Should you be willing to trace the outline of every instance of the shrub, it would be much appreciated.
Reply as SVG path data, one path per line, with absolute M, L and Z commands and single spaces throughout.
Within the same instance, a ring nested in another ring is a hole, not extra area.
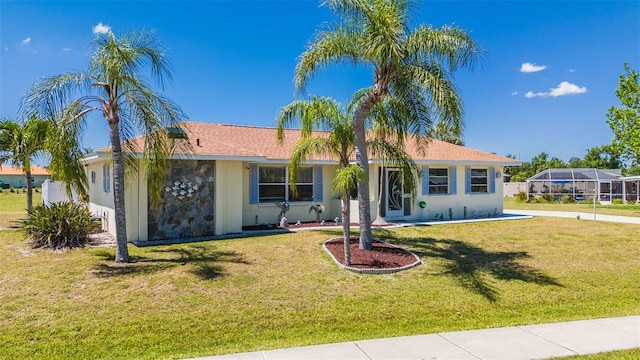
M 566 204 L 575 203 L 575 198 L 571 195 L 563 195 L 561 199 L 562 203 Z
M 516 198 L 516 200 L 519 202 L 523 202 L 527 200 L 527 193 L 521 190 L 517 193 Z
M 81 247 L 87 243 L 89 234 L 96 230 L 96 224 L 91 220 L 91 216 L 86 206 L 70 202 L 61 202 L 59 203 L 54 203 L 49 206 L 37 205 L 28 213 L 27 218 L 21 221 L 22 228 L 26 239 L 30 241 L 33 248 L 40 248 L 42 247 L 54 249 Z
M 544 194 L 542 197 L 545 202 L 550 203 L 554 202 L 554 196 L 550 194 Z
M 624 204 L 624 200 L 620 198 L 616 198 L 612 199 L 612 204 L 618 205 L 622 205 Z

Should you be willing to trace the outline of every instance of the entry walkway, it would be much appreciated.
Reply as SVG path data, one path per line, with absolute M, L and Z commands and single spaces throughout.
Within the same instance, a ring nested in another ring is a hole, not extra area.
M 522 210 L 504 209 L 504 214 L 517 215 L 542 216 L 545 217 L 578 218 L 582 220 L 594 220 L 594 213 L 576 212 L 548 211 L 530 210 Z M 640 217 L 633 217 L 598 214 L 596 211 L 595 220 L 600 221 L 624 223 L 636 224 L 640 224 Z
M 634 316 L 533 325 L 453 332 L 348 342 L 226 355 L 220 356 L 200 358 L 210 360 L 257 360 L 342 359 L 365 360 L 407 359 L 454 359 L 458 360 L 499 359 L 509 360 L 516 359 L 541 359 L 574 355 L 580 355 L 636 348 L 640 348 L 640 315 Z

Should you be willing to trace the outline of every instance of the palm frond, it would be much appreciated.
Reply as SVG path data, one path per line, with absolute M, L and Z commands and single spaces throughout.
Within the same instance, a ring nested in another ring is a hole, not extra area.
M 330 31 L 323 31 L 318 33 L 313 41 L 308 46 L 307 50 L 300 55 L 295 71 L 294 81 L 297 91 L 304 92 L 308 79 L 313 78 L 318 70 L 322 70 L 330 64 L 335 63 L 349 62 L 355 64 L 360 57 L 359 45 L 356 33 L 346 28 L 337 28 Z

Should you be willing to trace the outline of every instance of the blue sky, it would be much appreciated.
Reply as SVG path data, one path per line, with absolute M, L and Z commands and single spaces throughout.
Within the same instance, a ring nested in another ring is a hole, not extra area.
M 271 126 L 279 109 L 294 100 L 293 74 L 297 59 L 318 27 L 331 19 L 329 10 L 318 7 L 319 1 L 4 1 L 0 2 L 0 117 L 17 118 L 20 99 L 38 78 L 86 68 L 89 45 L 96 31 L 109 28 L 117 35 L 130 30 L 154 30 L 167 51 L 173 67 L 174 82 L 164 93 L 180 105 L 191 120 L 218 123 Z M 526 161 L 543 151 L 567 161 L 572 156 L 583 157 L 588 148 L 609 143 L 613 136 L 606 122 L 607 108 L 620 104 L 615 93 L 625 60 L 633 69 L 640 70 L 640 1 L 421 1 L 414 15 L 414 24 L 453 24 L 468 31 L 487 51 L 487 60 L 472 71 L 462 70 L 456 73 L 455 81 L 464 100 L 466 109 L 464 140 L 467 146 L 504 155 L 513 154 Z M 356 89 L 372 85 L 372 69 L 335 64 L 308 82 L 307 94 L 331 96 L 345 104 Z M 83 146 L 97 149 L 108 145 L 106 120 L 97 117 L 89 119 Z

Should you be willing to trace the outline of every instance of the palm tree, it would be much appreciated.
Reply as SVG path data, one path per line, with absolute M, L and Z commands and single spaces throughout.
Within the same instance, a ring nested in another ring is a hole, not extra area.
M 439 122 L 433 126 L 432 131 L 430 135 L 431 138 L 439 140 L 458 145 L 464 146 L 464 143 L 462 139 L 462 129 L 453 127 L 453 124 L 445 122 Z
M 0 120 L 0 166 L 6 162 L 11 162 L 13 166 L 22 168 L 26 178 L 27 200 L 27 211 L 31 212 L 33 205 L 31 162 L 33 158 L 42 155 L 45 149 L 45 143 L 49 127 L 49 122 L 36 117 L 32 117 L 23 124 L 7 119 Z
M 364 64 L 373 68 L 373 85 L 354 110 L 355 148 L 356 162 L 364 171 L 366 176 L 358 184 L 358 191 L 360 226 L 360 247 L 370 249 L 372 245 L 371 220 L 369 200 L 368 159 L 365 134 L 365 121 L 375 105 L 389 96 L 405 104 L 412 116 L 405 118 L 409 125 L 405 128 L 420 139 L 429 135 L 429 125 L 436 120 L 461 124 L 463 111 L 462 101 L 452 81 L 452 72 L 461 67 L 472 67 L 482 54 L 482 50 L 465 31 L 449 26 L 439 28 L 423 25 L 409 31 L 410 14 L 414 6 L 410 0 L 326 0 L 321 4 L 329 7 L 338 20 L 332 25 L 320 30 L 300 58 L 295 70 L 295 83 L 298 90 L 303 92 L 309 79 L 329 65 L 346 62 Z M 403 138 L 406 133 L 399 133 L 398 137 Z
M 115 262 L 129 262 L 129 256 L 127 246 L 124 190 L 125 182 L 125 162 L 129 170 L 135 170 L 139 163 L 133 159 L 133 153 L 142 153 L 142 160 L 150 185 L 150 193 L 152 197 L 159 194 L 167 162 L 174 150 L 174 144 L 170 139 L 167 127 L 180 128 L 179 123 L 185 116 L 177 105 L 156 92 L 146 83 L 140 73 L 146 65 L 150 66 L 152 76 L 163 90 L 166 80 L 172 80 L 168 62 L 164 51 L 155 38 L 153 32 L 131 32 L 117 38 L 112 32 L 96 35 L 93 44 L 93 51 L 90 57 L 88 70 L 44 78 L 34 84 L 25 98 L 24 108 L 27 114 L 40 114 L 45 117 L 58 119 L 63 128 L 76 133 L 85 126 L 88 114 L 95 112 L 100 113 L 108 121 L 113 165 L 113 188 L 117 246 Z M 144 134 L 144 148 L 136 147 L 131 140 L 138 133 Z
M 358 100 L 357 95 L 345 111 L 338 102 L 331 98 L 314 96 L 311 100 L 297 100 L 286 106 L 280 111 L 277 117 L 277 135 L 278 141 L 282 142 L 284 135 L 284 128 L 292 125 L 298 120 L 301 126 L 302 137 L 297 143 L 290 159 L 289 171 L 292 187 L 295 191 L 296 176 L 303 163 L 314 155 L 324 155 L 338 160 L 339 169 L 332 183 L 334 190 L 340 194 L 345 251 L 345 264 L 350 266 L 349 253 L 350 225 L 350 195 L 354 189 L 355 185 L 363 179 L 365 175 L 361 167 L 349 164 L 355 151 L 355 135 L 353 123 L 353 116 L 349 111 Z M 397 141 L 392 141 L 389 135 L 381 131 L 372 131 L 367 145 L 375 155 L 386 157 L 393 166 L 399 167 L 407 181 L 407 187 L 412 189 L 416 188 L 413 180 L 417 171 L 417 166 Z M 395 118 L 404 114 L 400 111 L 389 111 L 393 107 L 380 105 L 380 110 L 372 112 L 371 122 L 374 129 L 379 128 L 388 129 L 388 127 L 378 125 L 383 121 L 387 124 L 400 122 Z M 328 135 L 314 137 L 313 130 L 327 130 Z M 356 95 L 364 92 L 359 90 Z
M 332 187 L 334 191 L 340 194 L 341 198 L 342 226 L 343 224 L 345 266 L 351 265 L 350 252 L 350 194 L 357 188 L 357 183 L 364 175 L 364 173 L 360 167 L 354 164 L 351 164 L 346 167 L 342 167 L 337 171 L 332 183 Z
M 280 143 L 284 138 L 284 128 L 292 125 L 299 120 L 301 127 L 302 137 L 297 143 L 291 156 L 289 170 L 292 188 L 295 192 L 295 181 L 297 174 L 303 163 L 311 157 L 317 155 L 325 155 L 329 157 L 338 159 L 339 169 L 344 170 L 335 184 L 341 197 L 343 231 L 345 246 L 345 265 L 350 265 L 349 249 L 350 231 L 350 206 L 349 197 L 352 189 L 348 183 L 350 178 L 358 179 L 361 175 L 352 169 L 348 171 L 350 160 L 353 154 L 354 140 L 353 123 L 343 110 L 340 104 L 332 98 L 314 96 L 311 100 L 297 100 L 281 109 L 277 117 L 277 138 Z M 313 137 L 313 130 L 328 130 L 330 135 L 323 137 Z

